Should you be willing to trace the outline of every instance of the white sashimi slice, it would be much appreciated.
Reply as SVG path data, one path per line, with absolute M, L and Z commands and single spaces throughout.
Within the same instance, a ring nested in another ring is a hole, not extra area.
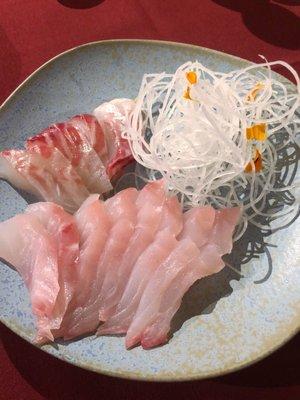
M 83 124 L 79 124 L 81 129 L 78 129 L 78 124 L 75 123 L 80 117 L 75 118 L 69 122 L 69 121 L 52 125 L 37 135 L 27 140 L 26 145 L 27 150 L 37 147 L 44 151 L 46 149 L 51 152 L 55 148 L 63 154 L 65 158 L 69 160 L 71 164 L 81 178 L 88 189 L 92 193 L 103 193 L 112 189 L 109 179 L 106 173 L 105 167 L 98 155 L 86 138 L 86 134 L 82 132 L 83 128 Z M 88 128 L 87 123 L 84 127 Z
M 137 211 L 137 223 L 134 232 L 127 244 L 127 247 L 117 269 L 107 271 L 101 290 L 101 306 L 99 315 L 100 321 L 105 321 L 113 314 L 118 303 L 121 298 L 133 267 L 138 258 L 153 240 L 161 222 L 163 206 L 166 198 L 162 181 L 157 181 L 148 184 L 141 190 L 136 201 Z
M 101 275 L 96 278 L 97 286 L 96 288 L 91 288 L 91 295 L 99 292 L 99 286 L 101 289 L 101 284 L 105 275 L 102 275 L 106 272 L 104 267 L 108 268 L 110 274 L 116 269 L 118 268 L 121 259 L 126 249 L 129 240 L 134 230 L 134 225 L 131 220 L 124 219 L 120 219 L 113 227 L 110 232 L 110 235 L 107 241 L 101 261 L 100 269 L 103 271 Z M 71 326 L 68 331 L 68 339 L 86 333 L 95 331 L 95 330 L 99 324 L 99 311 L 101 304 L 101 298 L 97 297 L 93 302 L 87 301 L 79 313 L 74 316 Z
M 37 217 L 23 214 L 25 215 L 18 215 L 4 222 L 0 222 L 0 257 L 15 267 L 23 279 L 29 291 L 33 313 L 37 318 L 37 340 L 53 340 L 51 329 L 56 328 L 56 321 L 51 320 L 59 291 L 58 276 L 58 266 L 57 247 L 54 238 L 49 235 Z
M 65 212 L 63 208 L 53 203 L 43 202 L 29 205 L 24 213 L 37 217 L 47 231 L 51 238 L 54 238 L 56 244 L 58 259 L 58 281 L 60 288 L 53 311 L 51 318 L 56 329 L 60 328 L 61 322 L 70 301 L 75 291 L 77 280 L 77 275 L 79 256 L 79 243 L 80 237 L 74 217 Z
M 48 153 L 40 152 L 40 149 L 36 148 L 29 151 L 21 150 L 13 150 L 2 152 L 0 157 L 4 157 L 9 165 L 31 185 L 34 189 L 34 194 L 39 193 L 38 197 L 47 201 L 54 202 L 63 206 L 68 212 L 74 212 L 82 203 L 89 194 L 81 179 L 73 168 L 68 160 L 56 149 Z
M 111 224 L 104 202 L 99 200 L 99 195 L 90 195 L 75 214 L 75 217 L 80 234 L 80 255 L 79 270 L 80 292 L 78 296 L 78 301 L 81 302 L 81 298 L 84 298 L 89 295 L 89 290 L 91 282 L 93 282 L 97 272 L 97 264 L 108 237 Z
M 162 217 L 158 231 L 159 230 L 168 230 L 171 234 L 172 232 L 176 238 L 180 234 L 183 228 L 184 221 L 183 217 L 182 208 L 176 196 L 166 197 L 164 204 L 163 203 Z
M 212 232 L 214 225 L 216 216 L 216 212 L 214 208 L 209 206 L 204 207 L 198 207 L 192 208 L 188 211 L 184 213 L 184 225 L 179 239 L 189 237 L 192 239 L 199 248 L 204 244 L 207 243 Z
M 30 193 L 34 194 L 38 199 L 42 199 L 42 197 L 38 190 L 21 174 L 20 174 L 12 161 L 12 158 L 18 155 L 23 155 L 23 152 L 5 150 L 5 151 L 0 152 L 0 178 L 9 182 L 15 187 Z
M 241 210 L 239 207 L 229 208 L 216 211 L 216 219 L 211 237 L 210 238 L 210 243 L 216 244 L 219 248 L 219 253 L 223 255 L 231 253 L 232 247 L 232 237 L 235 227 L 239 220 L 241 214 Z
M 84 183 L 80 177 L 76 172 L 70 163 L 63 155 L 60 151 L 54 148 L 48 153 L 44 153 L 44 150 L 34 147 L 26 153 L 29 157 L 29 172 L 26 176 L 26 167 L 25 170 L 25 174 L 27 179 L 38 188 L 44 199 L 44 200 L 56 203 L 62 206 L 67 211 L 72 213 L 77 210 L 84 200 L 88 197 L 89 193 Z
M 192 209 L 186 216 L 185 226 L 183 230 L 183 237 L 189 238 L 195 241 L 197 240 L 196 233 L 198 224 L 198 231 L 202 233 L 205 228 L 209 228 L 207 239 L 205 244 L 199 246 L 200 243 L 204 243 L 203 239 L 196 243 L 199 249 L 199 256 L 186 265 L 176 276 L 162 297 L 160 305 L 155 318 L 147 327 L 141 336 L 141 343 L 144 348 L 150 348 L 161 344 L 167 341 L 169 331 L 172 318 L 180 306 L 183 296 L 193 283 L 204 277 L 218 272 L 225 266 L 221 256 L 230 252 L 232 248 L 232 235 L 240 214 L 240 208 L 226 209 L 212 212 L 208 207 Z M 210 216 L 204 214 L 202 213 L 210 213 Z M 212 226 L 210 221 L 214 221 Z
M 68 121 L 68 126 L 74 127 L 80 135 L 83 145 L 84 152 L 83 155 L 83 159 L 88 151 L 90 158 L 89 162 L 85 162 L 90 172 L 87 178 L 90 182 L 89 188 L 91 192 L 104 193 L 112 190 L 112 186 L 106 170 L 107 148 L 104 132 L 97 120 L 93 115 L 85 114 L 75 116 Z
M 143 332 L 140 339 L 143 348 L 148 349 L 165 343 L 168 339 L 168 334 L 170 330 L 171 321 L 181 304 L 183 296 L 196 281 L 210 274 L 218 272 L 224 267 L 224 263 L 217 251 L 217 246 L 206 244 L 201 249 L 199 257 L 189 263 L 180 271 L 178 273 L 176 277 L 171 283 L 161 298 L 161 302 L 158 311 L 155 312 L 155 318 L 147 327 Z M 208 264 L 209 268 L 210 272 L 208 272 Z
M 234 229 L 238 222 L 241 212 L 240 208 L 236 207 L 217 210 L 209 206 L 204 207 L 196 207 L 191 209 L 184 214 L 184 227 L 178 239 L 187 238 L 191 238 L 200 249 L 205 243 L 215 244 L 219 249 L 219 254 L 223 255 L 231 252 L 232 248 L 232 237 Z
M 69 123 L 79 130 L 98 155 L 100 159 L 104 162 L 107 157 L 107 147 L 105 137 L 103 130 L 97 120 L 93 115 L 87 114 L 82 114 L 72 117 L 69 121 Z
M 110 178 L 112 178 L 118 174 L 127 164 L 134 160 L 127 139 L 122 138 L 122 133 L 125 127 L 124 126 L 125 116 L 131 113 L 134 107 L 134 101 L 129 99 L 116 99 L 109 102 L 104 103 L 95 109 L 93 113 L 97 119 L 103 130 L 105 135 L 107 146 L 107 152 L 108 154 L 106 164 L 106 170 Z
M 117 222 L 120 218 L 126 218 L 131 220 L 136 221 L 137 212 L 136 201 L 138 197 L 139 193 L 136 188 L 128 188 L 117 193 L 117 194 L 105 201 L 105 205 L 108 213 L 113 223 Z
M 72 323 L 68 332 L 68 338 L 76 335 L 90 332 L 95 330 L 99 323 L 99 311 L 101 303 L 100 294 L 103 282 L 107 272 L 111 273 L 119 267 L 120 263 L 136 224 L 136 216 L 137 212 L 135 202 L 139 192 L 134 188 L 129 188 L 118 193 L 105 202 L 105 207 L 110 219 L 112 226 L 106 243 L 99 260 L 97 267 L 97 274 L 93 284 L 93 290 L 91 290 L 89 299 L 77 314 L 73 316 Z
M 68 332 L 73 325 L 73 321 L 81 314 L 83 309 L 88 302 L 94 291 L 97 274 L 97 264 L 106 244 L 111 226 L 111 222 L 108 214 L 106 210 L 105 203 L 99 200 L 99 195 L 90 195 L 85 201 L 75 215 L 74 215 L 80 235 L 80 250 L 78 274 L 77 278 L 78 282 L 77 289 L 73 298 L 67 310 L 66 316 L 63 321 L 61 330 L 58 334 L 62 335 L 66 338 L 74 337 Z
M 159 266 L 174 248 L 177 243 L 173 233 L 172 235 L 167 229 L 158 233 L 155 239 L 142 254 L 138 259 L 135 265 L 122 297 L 113 316 L 106 321 L 98 330 L 97 334 L 117 334 L 126 333 L 128 329 L 139 304 L 142 295 L 145 287 L 150 279 L 152 275 Z
M 181 207 L 178 201 L 177 197 L 166 198 L 162 212 L 162 217 L 158 231 L 154 241 L 145 250 L 140 256 L 133 268 L 129 279 L 122 297 L 117 307 L 115 312 L 98 330 L 98 334 L 107 334 L 126 333 L 129 326 L 135 313 L 142 295 L 143 291 L 151 276 L 173 249 L 177 242 L 175 238 L 182 230 L 183 220 Z
M 184 239 L 178 241 L 176 246 L 155 272 L 148 283 L 145 289 L 132 322 L 127 332 L 126 339 L 126 347 L 129 348 L 139 343 L 145 330 L 155 319 L 159 310 L 160 304 L 165 292 L 179 272 L 190 262 L 199 255 L 199 248 L 189 239 Z

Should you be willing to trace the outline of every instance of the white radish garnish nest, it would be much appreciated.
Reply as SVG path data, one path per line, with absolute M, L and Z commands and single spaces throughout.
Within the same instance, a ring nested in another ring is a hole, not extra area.
M 292 209 L 287 210 L 280 207 L 266 211 L 267 196 L 272 192 L 289 190 L 294 196 L 297 185 L 296 179 L 287 179 L 290 172 L 277 170 L 279 159 L 284 156 L 290 157 L 292 152 L 297 150 L 297 129 L 300 125 L 299 107 L 300 103 L 300 82 L 296 71 L 285 62 L 279 61 L 269 63 L 257 64 L 228 73 L 214 72 L 198 62 L 188 62 L 178 68 L 174 74 L 161 73 L 144 75 L 133 113 L 127 117 L 125 136 L 129 141 L 132 153 L 138 163 L 147 168 L 148 178 L 164 177 L 169 191 L 180 195 L 185 207 L 209 204 L 219 208 L 241 205 L 244 210 L 243 219 L 236 237 L 240 237 L 246 229 L 249 221 L 260 226 L 259 217 L 272 214 L 284 215 L 292 211 L 296 212 L 297 201 L 293 202 Z M 291 74 L 297 86 L 287 81 L 284 85 L 270 69 L 275 65 L 286 68 Z M 286 174 L 285 180 L 288 184 L 276 186 L 279 173 Z

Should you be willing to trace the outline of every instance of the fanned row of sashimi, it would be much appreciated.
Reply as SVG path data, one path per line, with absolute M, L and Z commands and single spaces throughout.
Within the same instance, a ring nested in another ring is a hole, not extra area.
M 9 181 L 13 186 L 35 195 L 38 199 L 56 203 L 64 207 L 67 211 L 72 212 L 76 211 L 87 197 L 92 193 L 102 194 L 111 190 L 112 186 L 110 180 L 119 174 L 126 165 L 133 160 L 127 140 L 122 138 L 121 134 L 124 129 L 123 122 L 125 115 L 131 112 L 134 102 L 128 99 L 119 99 L 103 104 L 94 110 L 94 115 L 84 114 L 76 116 L 65 122 L 52 125 L 40 133 L 26 141 L 24 150 L 7 150 L 0 152 L 0 178 Z
M 99 200 L 99 195 L 90 195 L 72 217 L 58 205 L 48 202 L 41 202 L 29 206 L 24 213 L 0 224 L 0 257 L 14 266 L 23 278 L 29 290 L 33 312 L 37 319 L 37 341 L 43 343 L 58 338 L 71 339 L 88 333 L 107 334 L 126 334 L 126 348 L 140 344 L 145 348 L 151 348 L 167 341 L 172 318 L 180 306 L 183 296 L 194 282 L 206 276 L 220 271 L 224 265 L 222 256 L 232 250 L 232 235 L 240 213 L 238 208 L 215 211 L 212 207 L 194 208 L 183 214 L 177 197 L 166 197 L 163 180 L 149 183 L 141 191 L 131 188 L 121 191 L 106 201 Z

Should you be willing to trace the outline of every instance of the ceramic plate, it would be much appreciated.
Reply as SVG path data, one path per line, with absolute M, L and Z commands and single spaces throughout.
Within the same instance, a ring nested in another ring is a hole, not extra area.
M 227 267 L 217 275 L 202 280 L 190 289 L 172 323 L 172 337 L 167 345 L 146 351 L 139 347 L 126 351 L 123 337 L 98 337 L 90 336 L 80 340 L 44 346 L 43 350 L 61 359 L 81 367 L 102 373 L 121 377 L 150 380 L 184 380 L 214 376 L 238 369 L 262 358 L 281 345 L 298 331 L 300 324 L 300 306 L 299 219 L 288 227 L 266 238 L 259 230 L 250 230 L 235 247 L 230 262 L 243 273 L 244 279 Z M 189 45 L 149 41 L 126 40 L 91 43 L 66 52 L 48 62 L 27 79 L 10 97 L 0 109 L 0 149 L 21 147 L 26 137 L 38 132 L 51 123 L 62 120 L 77 113 L 89 112 L 102 102 L 118 97 L 136 97 L 143 73 L 164 71 L 173 72 L 181 64 L 189 60 L 198 60 L 208 67 L 224 72 L 248 65 L 247 61 L 211 50 Z M 31 313 L 28 293 L 17 273 L 0 262 L 0 316 L 3 323 L 23 338 L 32 342 L 34 334 L 34 323 Z M 0 184 L 0 220 L 4 220 L 23 210 L 26 205 L 26 201 L 3 180 Z

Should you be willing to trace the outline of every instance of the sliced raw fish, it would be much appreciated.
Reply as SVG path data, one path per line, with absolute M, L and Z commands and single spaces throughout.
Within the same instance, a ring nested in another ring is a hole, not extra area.
M 51 329 L 56 328 L 56 321 L 52 319 L 53 312 L 59 291 L 58 274 L 58 263 L 57 246 L 54 237 L 50 236 L 37 217 L 27 214 L 22 214 L 0 223 L 0 258 L 14 266 L 23 279 L 29 291 L 33 313 L 37 318 L 37 340 L 47 339 L 48 340 L 53 340 Z
M 87 288 L 92 279 L 91 278 L 95 276 L 96 266 L 107 239 L 111 225 L 110 219 L 103 201 L 99 200 L 99 194 L 95 194 L 88 197 L 74 216 L 80 233 L 80 268 L 79 273 L 83 283 L 84 283 Z M 83 292 L 83 287 L 81 287 L 81 292 Z
M 175 237 L 181 232 L 183 225 L 183 220 L 181 207 L 176 196 L 166 199 L 163 206 L 161 219 L 157 234 L 154 240 L 145 251 L 141 254 L 133 268 L 129 279 L 122 297 L 118 305 L 114 314 L 99 328 L 98 333 L 102 334 L 111 333 L 109 334 L 122 333 L 126 333 L 138 306 L 141 296 L 146 285 L 151 276 L 173 249 L 177 243 Z
M 155 313 L 155 318 L 147 327 L 142 334 L 140 339 L 142 347 L 146 349 L 163 344 L 168 340 L 168 334 L 170 330 L 171 321 L 181 304 L 183 296 L 196 281 L 206 276 L 219 271 L 224 267 L 224 263 L 220 255 L 217 253 L 215 245 L 206 244 L 201 249 L 200 256 L 188 263 L 179 273 L 162 296 L 159 308 Z M 210 270 L 208 273 L 208 264 Z
M 183 220 L 182 208 L 176 196 L 166 197 L 163 206 L 162 218 L 160 223 L 159 230 L 165 230 L 165 229 L 171 233 L 173 233 L 176 238 L 179 235 L 183 228 L 184 218 Z
M 208 235 L 206 242 L 203 237 L 197 244 L 199 251 L 199 255 L 185 266 L 177 275 L 173 280 L 162 297 L 159 308 L 152 313 L 156 315 L 154 320 L 149 324 L 142 334 L 140 339 L 143 348 L 149 348 L 163 343 L 167 340 L 172 318 L 180 306 L 183 296 L 193 283 L 204 277 L 218 272 L 224 267 L 224 263 L 221 257 L 232 249 L 232 235 L 236 224 L 240 215 L 240 209 L 236 208 L 214 211 L 215 217 L 208 207 L 201 208 L 196 208 L 187 213 L 182 237 L 198 240 L 195 234 L 199 225 L 199 232 L 203 232 L 207 228 Z M 207 212 L 211 214 L 210 217 L 206 214 Z M 198 217 L 202 215 L 202 219 Z M 203 243 L 202 247 L 199 243 Z
M 27 158 L 23 157 L 24 153 L 23 151 L 7 150 L 0 152 L 0 179 L 3 179 L 9 182 L 15 187 L 30 193 L 34 194 L 38 199 L 42 199 L 42 197 L 38 190 L 27 180 L 25 176 L 18 172 L 17 163 L 21 164 L 27 160 Z
M 38 333 L 37 340 L 41 343 L 60 337 L 70 339 L 96 330 L 101 320 L 105 323 L 98 329 L 98 334 L 112 334 L 127 333 L 126 346 L 131 347 L 140 342 L 144 348 L 150 348 L 163 343 L 167 340 L 172 318 L 180 306 L 184 294 L 195 281 L 221 270 L 224 265 L 222 255 L 232 250 L 232 234 L 240 215 L 239 208 L 216 211 L 211 207 L 197 207 L 184 214 L 176 197 L 168 197 L 165 193 L 164 182 L 161 180 L 147 184 L 140 192 L 133 188 L 123 190 L 105 202 L 99 199 L 99 194 L 89 195 L 74 216 L 69 215 L 59 206 L 50 202 L 33 204 L 24 213 L 0 224 L 0 257 L 16 267 L 29 289 L 33 311 L 37 318 Z M 41 143 L 37 147 L 32 143 L 27 151 L 3 152 L 0 167 L 21 185 L 33 188 L 42 197 L 53 196 L 63 203 L 73 194 L 74 186 L 85 188 L 80 177 L 62 151 Z M 76 131 L 85 129 L 88 117 L 78 116 Z M 70 168 L 69 172 L 64 169 L 65 162 Z M 74 198 L 73 209 L 79 200 Z M 51 168 L 55 160 L 57 165 Z
M 111 222 L 105 206 L 104 202 L 99 200 L 99 195 L 92 195 L 87 198 L 78 211 L 74 215 L 80 235 L 80 249 L 78 275 L 77 278 L 78 283 L 76 292 L 68 308 L 66 317 L 63 322 L 61 331 L 58 333 L 66 338 L 74 337 L 69 332 L 75 320 L 82 312 L 88 303 L 95 289 L 95 285 L 97 274 L 97 265 L 108 238 L 111 226 Z
M 11 170 L 15 170 L 23 179 L 27 181 L 31 188 L 30 191 L 38 195 L 39 198 L 48 201 L 54 202 L 63 206 L 67 211 L 74 212 L 82 203 L 89 194 L 87 189 L 68 160 L 55 148 L 48 152 L 45 148 L 34 147 L 30 150 L 8 150 L 0 153 L 0 159 L 4 158 L 7 167 L 6 171 Z M 7 179 L 13 183 L 11 176 Z M 0 176 L 5 178 L 7 177 L 3 174 Z M 6 174 L 12 176 L 10 172 Z M 27 189 L 29 192 L 29 185 Z
M 214 224 L 214 228 L 210 240 L 211 243 L 215 243 L 219 248 L 219 251 L 222 255 L 231 253 L 232 247 L 232 237 L 236 224 L 237 224 L 241 214 L 241 209 L 238 207 L 234 207 L 232 208 L 228 208 L 216 211 L 216 220 Z
M 121 136 L 125 128 L 124 123 L 126 115 L 130 114 L 134 107 L 134 101 L 129 99 L 116 99 L 109 102 L 104 103 L 95 109 L 93 113 L 97 119 L 103 130 L 105 135 L 107 146 L 108 155 L 106 167 L 107 172 L 110 178 L 115 176 L 128 164 L 133 160 L 133 158 L 128 141 Z
M 213 229 L 215 221 L 216 216 L 216 212 L 214 208 L 209 206 L 204 207 L 198 207 L 192 208 L 188 211 L 184 213 L 184 224 L 183 229 L 179 238 L 183 238 L 190 237 L 195 243 L 199 248 L 208 241 Z
M 136 218 L 137 212 L 135 202 L 139 192 L 134 188 L 130 188 L 120 192 L 105 202 L 105 206 L 112 225 L 109 235 L 104 248 L 101 254 L 97 267 L 97 274 L 93 284 L 89 299 L 81 309 L 72 319 L 72 324 L 68 331 L 68 338 L 93 331 L 94 331 L 99 323 L 99 311 L 101 303 L 101 299 L 100 295 L 103 282 L 107 272 L 113 275 L 113 271 L 117 270 L 131 236 L 133 233 L 136 223 Z
M 75 124 L 79 119 L 79 115 L 71 122 L 58 123 L 49 127 L 37 135 L 27 140 L 25 148 L 30 149 L 34 147 L 39 147 L 43 151 L 52 151 L 54 147 L 59 151 L 69 160 L 79 176 L 80 176 L 88 189 L 92 193 L 103 193 L 112 189 L 109 179 L 106 173 L 105 167 L 98 155 L 86 138 L 84 126 L 89 130 L 88 124 Z
M 58 281 L 60 288 L 52 314 L 51 318 L 55 329 L 59 329 L 62 319 L 65 314 L 68 305 L 75 291 L 77 280 L 77 275 L 79 256 L 79 243 L 80 237 L 74 217 L 65 212 L 63 208 L 53 203 L 45 202 L 40 202 L 28 206 L 24 213 L 37 217 L 56 244 L 58 260 Z
M 0 152 L 0 179 L 5 179 L 17 188 L 34 194 L 38 200 L 53 201 L 63 206 L 68 212 L 75 212 L 90 193 L 105 193 L 112 190 L 110 179 L 117 177 L 128 163 L 134 160 L 127 140 L 122 137 L 125 116 L 133 110 L 134 102 L 128 99 L 117 99 L 99 106 L 95 111 L 96 116 L 88 114 L 77 115 L 65 122 L 53 124 L 38 134 L 28 139 L 25 146 L 27 150 L 9 150 Z M 73 191 L 69 190 L 69 184 L 73 186 Z
M 94 297 L 94 301 L 87 301 L 78 314 L 74 316 L 71 327 L 69 328 L 67 338 L 70 338 L 90 332 L 94 332 L 99 324 L 99 311 L 102 301 L 100 296 L 95 297 L 93 295 L 98 294 L 101 288 L 101 284 L 106 274 L 106 268 L 109 272 L 109 276 L 112 276 L 114 271 L 119 265 L 127 246 L 127 244 L 134 230 L 134 225 L 131 221 L 124 218 L 118 221 L 112 228 L 101 258 L 101 262 L 98 268 L 102 273 L 97 276 L 95 280 L 97 284 L 97 287 L 91 286 L 90 293 L 91 298 Z M 114 280 L 111 285 L 114 286 Z
M 126 339 L 126 347 L 129 348 L 139 343 L 146 328 L 154 322 L 165 292 L 179 272 L 183 270 L 188 264 L 199 255 L 199 250 L 195 243 L 189 239 L 183 239 L 178 241 L 176 246 L 173 250 L 155 272 L 148 283 L 145 289 L 132 322 L 127 332 Z
M 93 115 L 89 114 L 81 114 L 73 117 L 69 120 L 69 124 L 74 126 L 78 130 L 79 130 L 98 155 L 103 162 L 107 159 L 107 146 L 103 130 L 97 120 Z
M 137 198 L 136 203 L 138 212 L 137 215 L 137 223 L 134 231 L 128 243 L 125 251 L 117 269 L 107 271 L 104 280 L 101 291 L 101 306 L 99 316 L 101 321 L 105 321 L 113 314 L 118 303 L 121 298 L 133 267 L 138 258 L 153 240 L 162 220 L 162 215 L 163 205 L 166 198 L 162 181 L 157 181 L 148 184 L 141 190 Z
M 113 316 L 106 321 L 98 330 L 98 334 L 117 334 L 126 333 L 134 316 L 145 288 L 152 275 L 173 249 L 176 246 L 177 242 L 173 233 L 172 233 L 167 229 L 158 233 L 155 239 L 142 254 L 138 259 L 131 274 L 122 297 Z
M 136 219 L 137 213 L 136 201 L 139 194 L 136 188 L 128 188 L 117 193 L 117 194 L 105 201 L 105 205 L 108 213 L 113 223 L 114 223 L 123 218 L 127 218 L 135 223 Z

